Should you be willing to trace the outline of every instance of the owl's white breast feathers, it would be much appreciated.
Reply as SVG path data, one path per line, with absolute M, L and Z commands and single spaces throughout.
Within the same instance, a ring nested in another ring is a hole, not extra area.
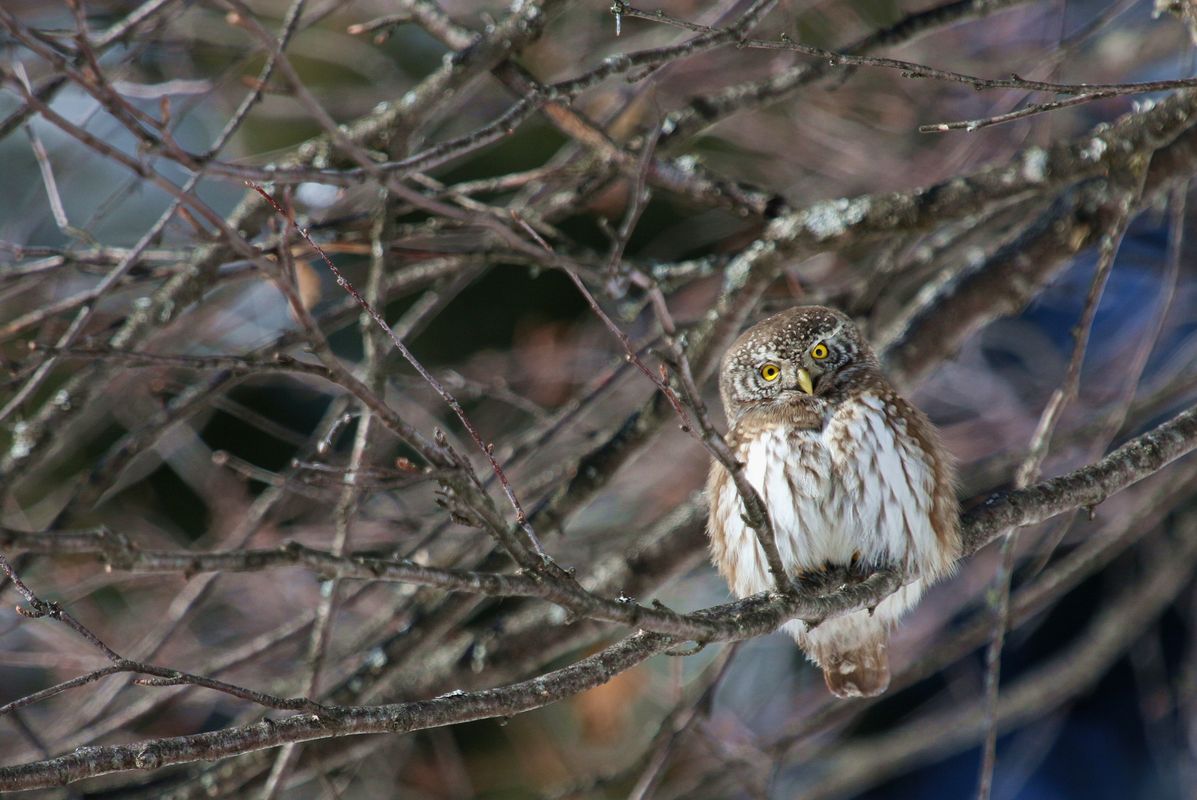
M 934 475 L 927 456 L 904 431 L 905 423 L 881 397 L 869 394 L 841 405 L 822 430 L 794 430 L 779 426 L 767 428 L 741 442 L 738 455 L 745 465 L 745 477 L 758 491 L 769 512 L 785 566 L 796 571 L 814 569 L 827 562 L 846 565 L 857 554 L 868 564 L 898 566 L 938 573 L 939 548 L 931 520 Z M 738 513 L 729 515 L 729 546 L 756 547 L 754 533 L 741 520 L 742 504 L 732 484 L 726 483 L 722 490 L 725 496 L 711 499 L 716 507 L 734 507 Z M 765 585 L 751 591 L 767 589 L 768 575 L 759 576 Z
M 745 477 L 758 491 L 769 512 L 783 564 L 793 573 L 817 569 L 826 563 L 845 566 L 857 555 L 866 565 L 899 567 L 931 578 L 942 573 L 951 561 L 939 545 L 931 519 L 935 469 L 893 404 L 876 394 L 865 394 L 840 404 L 822 430 L 797 430 L 780 426 L 768 427 L 740 442 L 738 456 L 745 465 Z M 755 532 L 742 520 L 743 506 L 731 481 L 725 481 L 712 501 L 712 513 L 719 516 L 724 534 L 715 554 L 736 595 L 743 596 L 773 587 Z M 921 595 L 921 582 L 914 582 L 882 602 L 873 618 L 863 611 L 834 620 L 807 632 L 801 622 L 785 626 L 804 640 L 834 635 L 841 641 L 874 635 L 874 627 L 892 622 Z

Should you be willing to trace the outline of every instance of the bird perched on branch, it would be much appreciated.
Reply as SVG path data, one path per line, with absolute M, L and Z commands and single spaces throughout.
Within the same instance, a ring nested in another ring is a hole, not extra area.
M 828 307 L 796 307 L 762 321 L 745 332 L 723 356 L 719 386 L 729 425 L 728 444 L 763 502 L 773 526 L 777 548 L 789 577 L 801 580 L 842 568 L 868 573 L 881 568 L 902 569 L 909 582 L 874 608 L 832 618 L 812 627 L 797 619 L 783 627 L 823 672 L 828 689 L 838 697 L 873 696 L 886 690 L 890 677 L 887 653 L 890 627 L 919 599 L 925 585 L 949 572 L 961 549 L 952 460 L 926 416 L 899 395 L 883 375 L 875 355 L 850 318 Z M 710 544 L 713 561 L 736 595 L 742 597 L 774 588 L 766 558 L 729 471 L 716 460 L 708 479 Z

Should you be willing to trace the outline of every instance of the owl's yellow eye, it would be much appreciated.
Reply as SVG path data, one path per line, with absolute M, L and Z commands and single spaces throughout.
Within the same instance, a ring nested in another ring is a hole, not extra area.
M 822 343 L 817 343 L 810 351 L 810 356 L 816 360 L 822 360 L 827 358 L 829 354 L 829 350 L 826 345 Z
M 780 370 L 778 366 L 771 363 L 763 365 L 760 369 L 760 375 L 765 381 L 770 382 L 777 380 L 780 375 Z

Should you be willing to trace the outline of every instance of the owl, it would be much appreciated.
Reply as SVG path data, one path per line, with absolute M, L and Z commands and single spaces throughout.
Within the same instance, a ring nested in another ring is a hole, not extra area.
M 953 463 L 926 416 L 900 396 L 883 375 L 875 355 L 850 318 L 828 307 L 796 307 L 764 320 L 746 331 L 728 350 L 721 363 L 720 390 L 728 421 L 730 447 L 768 510 L 783 563 L 792 577 L 799 578 L 837 567 L 866 571 L 895 567 L 907 575 L 907 584 L 873 608 L 830 619 L 812 627 L 797 619 L 782 626 L 823 672 L 828 689 L 837 697 L 874 696 L 886 690 L 890 677 L 887 653 L 890 627 L 919 599 L 924 586 L 950 571 L 961 549 Z M 745 522 L 743 503 L 726 468 L 715 461 L 708 482 L 711 558 L 737 597 L 773 589 L 773 581 L 755 533 Z

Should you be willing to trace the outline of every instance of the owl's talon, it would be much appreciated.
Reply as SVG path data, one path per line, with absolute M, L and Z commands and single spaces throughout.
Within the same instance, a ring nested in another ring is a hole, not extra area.
M 820 582 L 816 572 L 809 570 L 802 570 L 794 573 L 792 577 L 793 583 L 802 590 L 807 590 L 818 591 Z
M 847 569 L 841 565 L 836 565 L 828 561 L 816 568 L 798 571 L 793 578 L 794 582 L 802 589 L 813 592 L 819 596 L 831 594 L 840 590 L 846 585 Z
M 865 561 L 860 553 L 856 552 L 853 556 L 851 561 L 847 569 L 847 574 L 848 578 L 851 583 L 858 583 L 869 577 L 876 570 L 877 565 Z

